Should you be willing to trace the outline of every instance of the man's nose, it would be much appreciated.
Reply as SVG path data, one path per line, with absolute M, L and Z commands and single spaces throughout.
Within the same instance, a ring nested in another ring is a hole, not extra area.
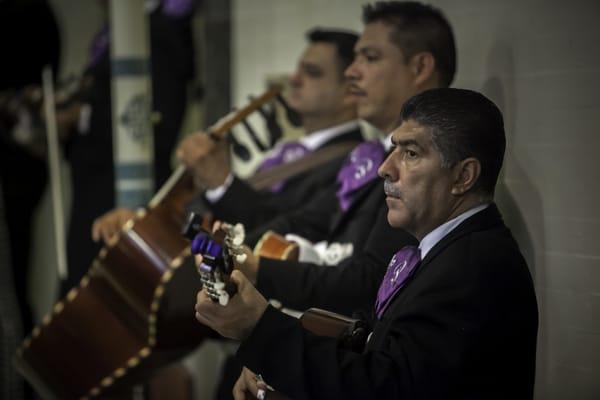
M 297 72 L 295 72 L 290 78 L 289 82 L 292 87 L 297 87 L 301 85 L 301 78 L 299 73 Z
M 350 80 L 354 80 L 358 79 L 359 75 L 358 73 L 358 69 L 356 66 L 356 61 L 355 61 L 347 67 L 344 73 L 345 77 Z
M 378 175 L 382 178 L 386 179 L 387 180 L 394 181 L 394 175 L 389 162 L 390 156 L 387 156 L 379 167 L 378 170 Z

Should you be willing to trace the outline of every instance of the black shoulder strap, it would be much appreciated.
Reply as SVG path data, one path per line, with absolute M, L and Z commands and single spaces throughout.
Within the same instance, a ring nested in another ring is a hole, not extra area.
M 335 145 L 327 146 L 294 162 L 289 163 L 264 171 L 259 172 L 245 181 L 256 190 L 261 190 L 269 187 L 279 182 L 289 179 L 313 168 L 317 167 L 348 153 L 361 142 L 355 141 L 346 141 Z

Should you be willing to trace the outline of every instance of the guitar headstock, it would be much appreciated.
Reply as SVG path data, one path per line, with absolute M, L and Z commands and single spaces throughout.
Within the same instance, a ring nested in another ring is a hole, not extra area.
M 234 268 L 234 260 L 241 263 L 245 261 L 246 256 L 244 252 L 243 245 L 245 238 L 245 233 L 243 225 L 239 224 L 234 225 L 222 223 L 216 231 L 210 233 L 199 223 L 196 215 L 191 215 L 183 234 L 192 240 L 191 247 L 192 254 L 202 254 L 203 260 L 198 269 L 202 283 L 212 300 L 226 306 L 230 297 L 236 293 L 237 287 L 228 279 Z

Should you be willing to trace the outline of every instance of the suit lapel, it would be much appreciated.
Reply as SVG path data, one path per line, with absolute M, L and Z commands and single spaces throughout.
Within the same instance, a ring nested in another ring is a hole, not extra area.
M 473 232 L 489 229 L 503 224 L 502 218 L 495 203 L 464 221 L 446 236 L 431 249 L 421 263 L 404 287 L 396 293 L 382 321 L 382 328 L 374 331 L 378 334 L 374 334 L 369 344 L 369 348 L 378 348 L 381 344 L 391 318 L 386 318 L 387 313 L 395 314 L 394 308 L 402 307 L 402 296 L 406 297 L 409 290 L 414 281 L 430 263 L 452 243 L 458 239 Z M 376 321 L 375 324 L 380 323 Z
M 392 304 L 396 302 L 398 298 L 402 296 L 411 284 L 427 267 L 431 262 L 451 244 L 455 241 L 464 236 L 477 231 L 486 230 L 503 224 L 502 218 L 495 204 L 491 204 L 490 206 L 474 215 L 464 221 L 441 240 L 428 252 L 426 256 L 402 289 L 396 293 L 395 298 L 390 305 L 391 310 Z
M 330 230 L 331 234 L 335 233 L 339 229 L 340 229 L 347 220 L 353 216 L 355 210 L 360 206 L 364 199 L 368 197 L 372 191 L 377 190 L 383 191 L 382 182 L 380 179 L 375 179 L 366 185 L 361 188 L 354 194 L 354 198 L 349 209 L 345 212 L 341 210 L 341 209 L 338 203 L 338 210 L 332 222 L 331 228 Z

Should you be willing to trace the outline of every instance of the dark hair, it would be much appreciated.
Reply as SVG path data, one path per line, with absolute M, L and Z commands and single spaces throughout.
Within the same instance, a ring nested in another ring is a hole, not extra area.
M 456 70 L 456 51 L 453 30 L 441 11 L 431 6 L 411 1 L 404 2 L 394 1 L 388 2 L 377 2 L 372 5 L 364 5 L 363 10 L 363 22 L 367 24 L 378 22 L 382 22 L 392 27 L 394 31 L 390 38 L 391 42 L 397 45 L 403 53 L 407 62 L 416 54 L 423 51 L 431 52 L 436 62 L 436 69 L 440 75 L 442 85 L 447 87 L 452 83 Z
M 352 64 L 354 57 L 354 48 L 358 38 L 358 34 L 351 31 L 316 28 L 309 31 L 306 35 L 310 43 L 324 42 L 334 45 L 337 51 L 340 72 L 340 76 L 344 77 L 344 71 Z
M 480 189 L 488 194 L 493 194 L 499 173 L 502 166 L 506 143 L 502 113 L 494 103 L 483 95 L 477 92 L 464 89 L 442 88 L 429 90 L 414 96 L 405 103 L 401 112 L 401 121 L 413 120 L 423 126 L 430 128 L 434 145 L 442 157 L 442 165 L 447 168 L 468 157 L 473 157 L 479 160 L 481 167 L 481 174 L 473 189 Z

